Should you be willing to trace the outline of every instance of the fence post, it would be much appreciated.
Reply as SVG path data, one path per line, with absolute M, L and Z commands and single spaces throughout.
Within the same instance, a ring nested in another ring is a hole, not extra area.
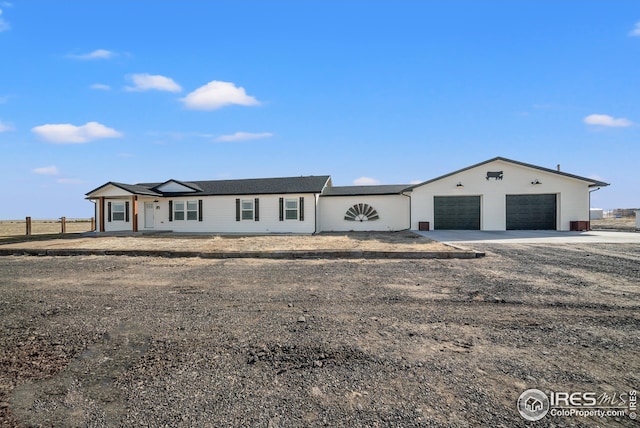
M 95 217 L 91 217 L 91 229 L 89 230 L 94 231 L 95 231 Z
M 28 216 L 26 218 L 26 234 L 27 236 L 31 236 L 32 229 L 31 226 L 31 218 L 32 217 Z
M 62 216 L 60 220 L 61 220 L 61 232 L 62 234 L 66 233 L 66 217 Z

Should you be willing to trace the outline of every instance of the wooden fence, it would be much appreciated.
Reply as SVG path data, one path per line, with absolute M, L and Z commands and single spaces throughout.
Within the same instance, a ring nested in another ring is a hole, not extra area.
M 32 218 L 28 215 L 25 220 L 26 228 L 26 235 L 28 236 L 32 235 Z M 66 217 L 61 217 L 60 220 L 60 233 L 63 234 L 67 233 L 67 224 Z M 90 230 L 95 230 L 95 218 L 91 216 L 90 222 L 91 220 L 91 226 Z
M 94 216 L 89 219 L 75 219 L 68 221 L 66 217 L 62 217 L 56 220 L 33 220 L 30 216 L 26 216 L 24 224 L 24 231 L 26 236 L 31 236 L 34 232 L 34 223 L 38 225 L 38 234 L 49 234 L 58 233 L 63 234 L 68 233 L 75 233 L 95 230 L 95 220 Z M 90 228 L 87 230 L 86 224 L 90 222 Z M 13 233 L 6 233 L 6 235 L 17 234 L 15 230 Z M 68 224 L 72 225 L 71 230 L 69 230 Z M 14 226 L 18 226 L 20 222 Z M 57 223 L 58 227 L 54 227 Z M 80 227 L 81 223 L 84 227 Z

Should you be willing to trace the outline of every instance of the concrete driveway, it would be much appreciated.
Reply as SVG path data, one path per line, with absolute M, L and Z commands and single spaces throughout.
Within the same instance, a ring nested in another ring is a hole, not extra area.
M 455 230 L 438 230 L 436 231 L 413 231 L 416 233 L 436 241 L 448 243 L 485 243 L 508 244 L 537 243 L 551 244 L 556 243 L 562 244 L 571 243 L 636 243 L 640 244 L 640 233 L 628 232 L 606 231 L 573 232 L 565 231 L 477 231 Z

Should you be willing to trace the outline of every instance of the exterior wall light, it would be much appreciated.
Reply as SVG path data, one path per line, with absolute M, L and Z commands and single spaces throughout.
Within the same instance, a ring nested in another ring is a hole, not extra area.
M 535 180 L 531 182 L 531 184 L 536 185 L 543 184 L 537 179 L 535 179 Z
M 465 186 L 460 182 L 459 181 L 456 185 L 457 188 L 461 188 Z

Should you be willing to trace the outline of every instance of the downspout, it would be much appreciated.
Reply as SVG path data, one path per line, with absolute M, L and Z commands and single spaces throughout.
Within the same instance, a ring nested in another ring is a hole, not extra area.
M 324 191 L 328 186 L 326 185 L 331 182 L 331 177 L 329 177 L 320 192 L 321 193 L 314 193 L 315 202 L 315 208 L 314 229 L 314 235 L 318 233 L 318 223 L 319 203 L 319 198 Z
M 405 193 L 401 193 L 401 195 L 409 198 L 409 226 L 407 230 L 411 230 L 412 222 L 412 199 L 410 195 L 406 195 Z
M 98 228 L 98 205 L 96 200 L 91 199 L 90 201 L 93 203 L 94 203 L 94 227 L 92 230 L 92 232 L 96 232 Z
M 317 234 L 318 216 L 319 195 L 319 194 L 314 193 L 315 206 L 314 227 L 314 231 L 313 235 Z
M 589 210 L 588 214 L 587 219 L 589 226 L 589 230 L 591 230 L 590 223 L 590 217 L 591 199 L 591 193 L 597 191 L 601 189 L 600 187 L 595 188 L 597 189 L 591 190 L 589 192 Z

